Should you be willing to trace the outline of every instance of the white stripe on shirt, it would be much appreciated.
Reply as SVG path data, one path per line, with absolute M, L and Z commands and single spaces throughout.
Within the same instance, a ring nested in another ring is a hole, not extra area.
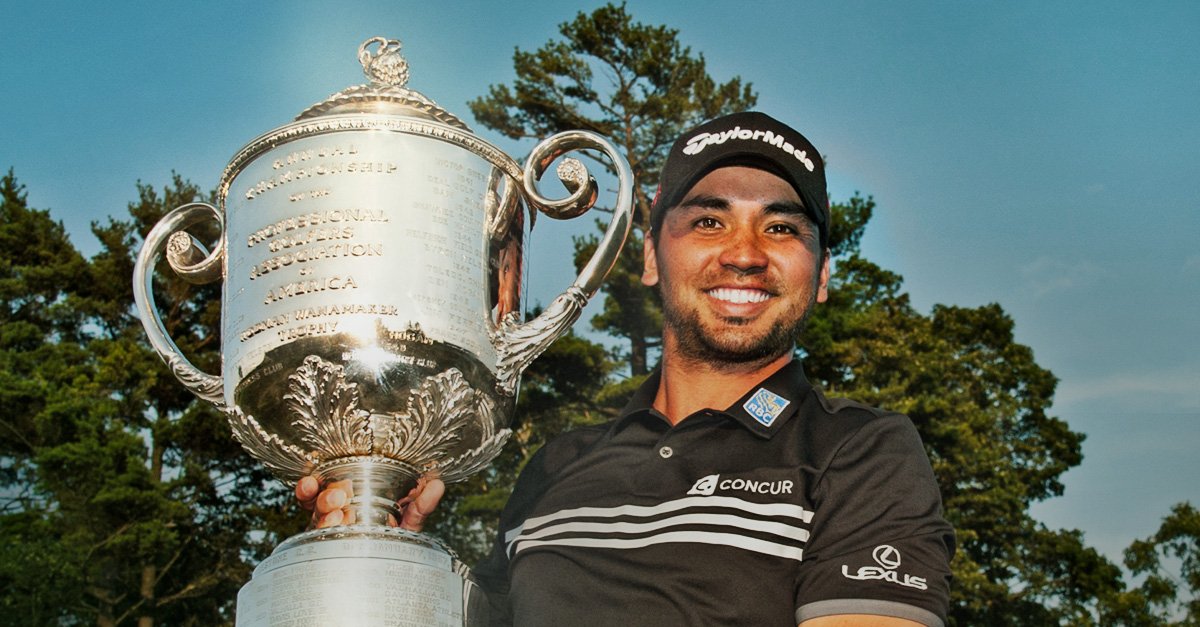
M 653 545 L 671 543 L 699 543 L 734 547 L 774 556 L 802 561 L 802 549 L 736 534 L 695 531 L 679 531 L 654 535 L 649 537 L 620 539 L 614 538 L 560 538 L 548 540 L 517 540 L 516 552 L 542 546 L 567 546 L 618 549 L 634 549 Z

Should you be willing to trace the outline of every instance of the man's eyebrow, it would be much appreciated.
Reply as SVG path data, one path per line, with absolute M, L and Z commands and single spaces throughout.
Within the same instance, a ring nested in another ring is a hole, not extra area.
M 812 216 L 805 208 L 801 202 L 787 201 L 780 201 L 782 202 L 773 203 L 764 208 L 764 213 L 768 215 L 773 214 L 787 216 L 794 216 L 800 218 L 801 230 L 810 237 L 817 238 L 819 233 L 819 228 L 816 224 Z
M 677 209 L 704 209 L 722 211 L 730 210 L 730 202 L 724 197 L 708 194 L 701 194 L 686 198 L 677 205 Z M 802 202 L 785 200 L 772 203 L 764 207 L 764 213 L 769 214 L 792 215 L 804 217 L 811 223 L 812 219 Z
M 807 216 L 808 212 L 802 203 L 791 201 L 780 201 L 768 205 L 764 210 L 765 213 L 798 214 Z
M 729 210 L 729 204 L 728 200 L 722 197 L 706 194 L 702 194 L 685 198 L 677 207 L 684 208 L 699 208 L 725 210 Z

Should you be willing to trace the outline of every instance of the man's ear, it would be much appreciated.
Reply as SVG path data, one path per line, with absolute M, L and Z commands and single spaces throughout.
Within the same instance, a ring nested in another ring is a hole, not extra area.
M 644 268 L 641 281 L 645 286 L 653 286 L 657 284 L 659 279 L 653 235 L 647 232 L 643 240 L 643 248 Z
M 830 252 L 827 248 L 822 256 L 823 260 L 819 275 L 816 296 L 816 302 L 822 303 L 826 301 L 828 297 L 828 290 L 827 288 L 830 275 Z

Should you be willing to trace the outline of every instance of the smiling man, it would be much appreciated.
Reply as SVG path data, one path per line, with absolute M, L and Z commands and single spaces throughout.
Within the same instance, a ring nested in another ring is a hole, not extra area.
M 651 215 L 642 282 L 661 290 L 664 318 L 662 363 L 612 423 L 570 432 L 543 447 L 525 467 L 501 519 L 501 533 L 490 556 L 474 571 L 493 605 L 493 625 L 639 625 L 943 625 L 948 607 L 953 531 L 942 517 L 940 495 L 918 434 L 907 416 L 828 397 L 808 382 L 794 352 L 811 309 L 827 299 L 829 215 L 823 167 L 816 149 L 798 132 L 764 114 L 750 112 L 717 118 L 683 135 L 669 153 Z M 416 529 L 443 488 L 433 480 L 407 504 L 402 525 Z M 300 496 L 309 500 L 317 491 L 313 480 Z
M 515 625 L 940 625 L 946 616 L 953 532 L 942 517 L 939 494 L 919 437 L 906 416 L 825 397 L 806 380 L 794 350 L 812 307 L 827 299 L 829 215 L 823 168 L 817 151 L 801 134 L 762 113 L 740 113 L 714 120 L 683 135 L 670 151 L 652 211 L 643 282 L 661 290 L 664 318 L 662 363 L 613 423 L 567 434 L 545 447 L 526 468 L 503 517 L 495 552 L 476 572 Z

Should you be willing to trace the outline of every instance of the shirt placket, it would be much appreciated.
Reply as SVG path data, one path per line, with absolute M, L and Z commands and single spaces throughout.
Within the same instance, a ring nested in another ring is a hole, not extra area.
M 701 415 L 693 416 L 674 426 L 647 430 L 636 474 L 637 493 L 642 496 L 668 500 L 684 496 L 696 480 L 694 467 L 697 463 L 702 464 L 708 448 L 701 442 L 722 419 L 716 412 L 706 411 Z

